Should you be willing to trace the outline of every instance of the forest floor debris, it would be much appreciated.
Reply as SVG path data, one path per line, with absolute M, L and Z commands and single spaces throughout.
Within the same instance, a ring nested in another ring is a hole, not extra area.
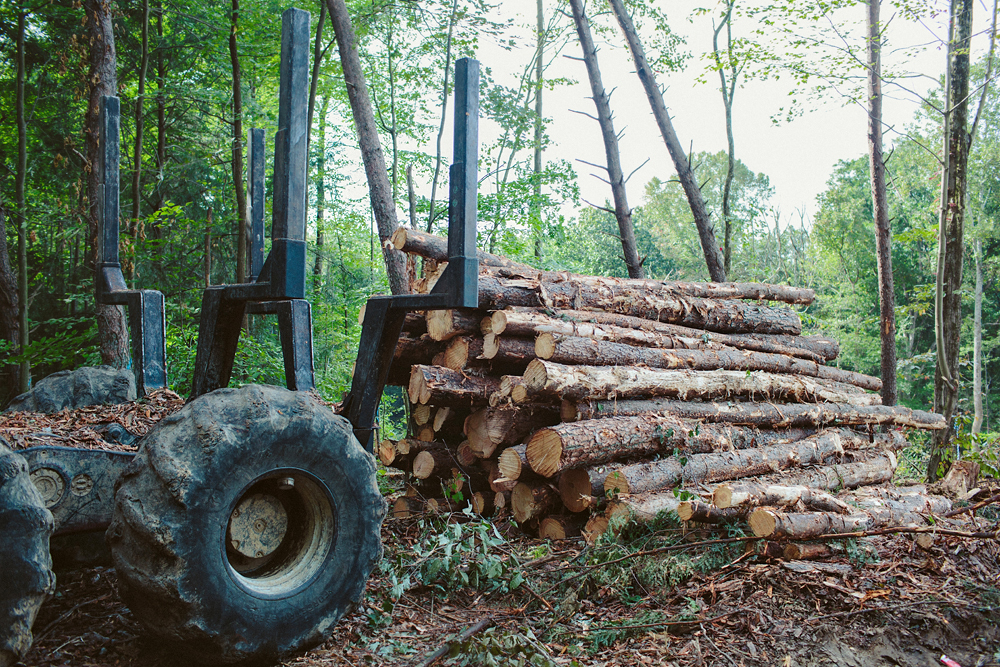
M 436 665 L 782 665 L 802 667 L 869 665 L 939 665 L 943 654 L 964 667 L 1000 665 L 1000 541 L 938 536 L 926 548 L 910 535 L 889 534 L 829 543 L 834 553 L 824 561 L 788 561 L 768 556 L 762 540 L 723 531 L 687 530 L 674 521 L 620 527 L 618 538 L 588 545 L 580 539 L 552 542 L 527 538 L 509 521 L 490 522 L 465 514 L 384 522 L 385 557 L 371 579 L 362 605 L 342 620 L 327 643 L 283 664 L 305 667 L 336 665 L 421 665 L 445 644 L 449 649 Z M 105 566 L 60 572 L 56 597 L 45 605 L 36 623 L 37 639 L 24 664 L 32 666 L 81 665 L 178 665 L 169 650 L 150 643 L 117 595 L 114 571 Z M 962 528 L 983 533 L 1000 531 L 998 507 L 988 506 Z M 670 552 L 648 553 L 663 545 L 675 545 Z M 465 641 L 451 641 L 465 631 Z

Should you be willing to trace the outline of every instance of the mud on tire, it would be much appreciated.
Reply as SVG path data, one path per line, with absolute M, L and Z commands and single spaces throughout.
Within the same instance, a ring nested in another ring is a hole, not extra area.
M 30 480 L 26 460 L 11 451 L 7 442 L 0 438 L 0 573 L 0 667 L 15 664 L 28 650 L 32 641 L 31 628 L 41 604 L 54 590 L 55 578 L 52 572 L 49 550 L 49 538 L 53 530 L 53 518 Z
M 340 617 L 360 601 L 368 574 L 381 555 L 380 525 L 387 507 L 376 486 L 374 458 L 359 446 L 349 423 L 306 393 L 253 384 L 239 389 L 223 389 L 200 397 L 163 421 L 143 439 L 139 454 L 116 485 L 115 513 L 107 534 L 124 599 L 148 632 L 172 643 L 201 662 L 264 661 L 287 656 L 324 640 Z

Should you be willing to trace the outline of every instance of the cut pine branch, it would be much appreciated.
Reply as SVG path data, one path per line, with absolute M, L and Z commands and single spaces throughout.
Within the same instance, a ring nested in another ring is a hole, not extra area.
M 854 405 L 879 404 L 879 396 L 865 393 L 851 385 L 804 377 L 763 372 L 675 370 L 650 369 L 639 367 L 590 366 L 570 366 L 537 359 L 529 364 L 524 374 L 524 386 L 529 395 L 554 400 L 558 398 L 574 400 L 591 399 L 665 397 L 708 400 L 743 396 L 769 400 L 812 403 L 821 401 Z
M 617 342 L 597 340 L 573 336 L 561 336 L 549 333 L 540 333 L 535 342 L 535 354 L 538 358 L 569 365 L 612 366 L 642 365 L 653 368 L 703 370 L 759 371 L 806 376 L 857 386 L 867 390 L 878 391 L 881 387 L 881 379 L 812 362 L 783 355 L 725 348 L 712 350 L 666 349 L 639 347 Z
M 938 429 L 946 427 L 941 415 L 897 406 L 852 406 L 822 403 L 816 404 L 783 404 L 752 402 L 711 402 L 679 401 L 667 399 L 564 402 L 561 409 L 562 421 L 574 421 L 598 418 L 647 414 L 665 414 L 690 419 L 697 419 L 711 423 L 728 423 L 773 428 L 783 428 L 795 426 L 812 427 L 855 425 L 883 425 L 906 426 L 924 429 Z

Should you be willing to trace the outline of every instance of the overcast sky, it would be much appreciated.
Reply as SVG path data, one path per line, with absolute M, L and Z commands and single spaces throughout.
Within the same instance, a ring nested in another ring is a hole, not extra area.
M 866 155 L 866 111 L 855 105 L 848 105 L 835 93 L 792 122 L 774 124 L 771 117 L 789 102 L 790 82 L 749 81 L 735 93 L 734 130 L 737 157 L 754 171 L 766 174 L 775 190 L 774 202 L 786 217 L 803 208 L 809 216 L 816 212 L 815 197 L 822 191 L 837 161 Z M 663 0 L 673 29 L 687 37 L 686 48 L 694 55 L 686 71 L 665 76 L 658 82 L 666 88 L 665 100 L 684 150 L 717 152 L 726 149 L 724 112 L 716 74 L 703 84 L 695 81 L 702 72 L 699 56 L 711 49 L 711 16 L 693 17 L 693 9 L 713 4 L 691 0 Z M 600 63 L 605 89 L 616 88 L 611 100 L 618 131 L 625 133 L 620 143 L 623 171 L 627 174 L 648 159 L 627 184 L 630 206 L 641 205 L 644 186 L 653 177 L 667 178 L 674 170 L 618 30 L 610 36 L 597 36 Z M 595 113 L 584 63 L 563 57 L 554 62 L 546 76 L 576 79 L 577 84 L 544 93 L 544 114 L 553 120 L 548 130 L 555 144 L 545 157 L 570 159 L 577 169 L 583 198 L 596 203 L 610 199 L 610 187 L 590 174 L 596 170 L 577 160 L 601 164 L 606 162 L 598 123 L 572 111 Z M 490 66 L 499 81 L 505 76 L 505 63 L 516 63 L 516 70 L 507 72 L 511 85 L 531 55 L 533 40 L 528 39 L 520 52 L 507 53 L 494 46 L 483 45 L 478 56 L 484 66 Z M 931 41 L 943 18 L 924 25 L 905 25 L 897 18 L 889 29 L 893 47 Z M 506 0 L 499 6 L 504 15 L 515 17 L 518 23 L 534 25 L 536 3 L 532 0 Z M 887 122 L 903 126 L 913 117 L 915 106 L 912 98 L 900 101 L 887 99 L 885 113 Z M 944 69 L 944 53 L 931 47 L 914 64 L 914 68 L 936 78 Z M 580 57 L 580 47 L 574 38 L 563 54 Z M 856 11 L 856 29 L 863 32 L 864 6 L 859 6 Z M 923 92 L 932 84 L 931 78 L 912 83 Z M 749 32 L 747 26 L 736 23 L 736 34 Z M 976 9 L 979 20 L 987 13 L 979 2 Z M 484 142 L 489 138 L 490 128 L 483 126 Z

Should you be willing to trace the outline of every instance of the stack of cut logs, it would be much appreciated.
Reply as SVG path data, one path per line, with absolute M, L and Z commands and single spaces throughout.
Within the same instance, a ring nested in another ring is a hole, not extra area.
M 668 509 L 684 520 L 709 523 L 741 522 L 759 536 L 805 538 L 823 534 L 925 522 L 923 515 L 947 511 L 951 504 L 919 487 L 897 488 L 889 484 L 897 465 L 894 453 L 907 445 L 902 428 L 938 429 L 946 426 L 940 415 L 880 404 L 880 379 L 828 365 L 839 354 L 837 342 L 821 336 L 803 336 L 796 311 L 767 303 L 810 304 L 813 290 L 761 284 L 672 282 L 618 279 L 541 271 L 480 252 L 479 310 L 432 311 L 407 316 L 389 382 L 407 387 L 411 407 L 411 438 L 381 441 L 378 454 L 385 465 L 403 469 L 421 484 L 395 503 L 395 516 L 454 509 L 467 503 L 484 516 L 508 510 L 521 526 L 544 537 L 600 536 L 619 515 L 645 521 Z M 424 278 L 413 281 L 414 291 L 429 291 L 448 257 L 445 239 L 401 228 L 392 239 L 396 248 L 424 258 Z

